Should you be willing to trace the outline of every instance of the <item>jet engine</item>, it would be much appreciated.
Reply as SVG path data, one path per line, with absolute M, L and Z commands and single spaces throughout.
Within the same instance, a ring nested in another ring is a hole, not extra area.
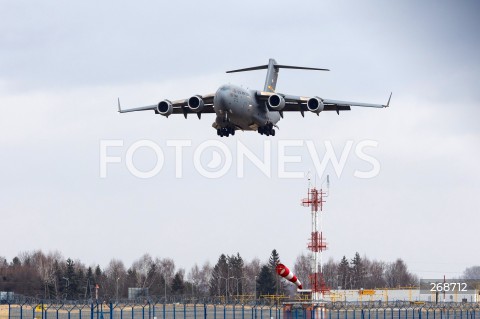
M 312 97 L 314 98 L 310 98 L 307 102 L 307 108 L 308 110 L 317 114 L 324 110 L 324 104 L 321 98 L 317 97 Z
M 190 97 L 187 104 L 191 111 L 196 112 L 198 113 L 202 111 L 204 107 L 204 102 L 202 98 L 200 96 L 196 95 L 191 97 Z
M 285 99 L 281 96 L 277 94 L 272 94 L 274 95 L 269 96 L 268 100 L 268 104 L 271 109 L 277 111 L 281 111 L 285 106 Z
M 159 102 L 157 106 L 157 109 L 158 113 L 162 115 L 167 117 L 173 113 L 173 107 L 172 103 L 168 100 L 164 100 L 160 102 Z

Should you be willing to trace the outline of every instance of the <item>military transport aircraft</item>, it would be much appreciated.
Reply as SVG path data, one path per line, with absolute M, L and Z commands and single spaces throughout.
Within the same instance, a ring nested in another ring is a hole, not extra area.
M 216 120 L 212 125 L 217 131 L 217 135 L 224 136 L 234 135 L 236 130 L 249 131 L 257 131 L 262 134 L 275 136 L 274 127 L 278 128 L 277 123 L 282 118 L 285 112 L 300 112 L 303 117 L 306 110 L 318 114 L 323 111 L 334 111 L 338 112 L 351 110 L 351 106 L 382 108 L 390 106 L 391 93 L 386 105 L 354 102 L 326 99 L 317 96 L 311 97 L 297 96 L 275 92 L 278 74 L 280 68 L 294 69 L 330 71 L 326 69 L 281 65 L 273 59 L 269 59 L 269 63 L 265 65 L 228 71 L 228 73 L 267 69 L 267 75 L 263 91 L 245 89 L 235 85 L 228 84 L 220 86 L 215 94 L 194 95 L 189 98 L 171 101 L 166 99 L 159 102 L 158 104 L 128 109 L 122 109 L 118 99 L 118 112 L 123 113 L 150 110 L 167 117 L 173 114 L 183 114 L 186 119 L 188 114 L 196 114 L 200 120 L 202 113 L 216 113 Z

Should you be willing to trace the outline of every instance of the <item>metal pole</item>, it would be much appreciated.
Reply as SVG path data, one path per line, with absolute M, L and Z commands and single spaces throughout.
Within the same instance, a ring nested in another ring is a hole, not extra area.
M 243 285 L 242 282 L 243 279 L 246 279 L 246 277 L 242 277 L 238 278 L 233 277 L 233 278 L 236 282 L 236 289 L 237 299 L 238 301 L 239 293 L 239 283 L 242 284 L 241 286 L 242 288 L 243 291 Z M 243 292 L 242 290 L 242 295 L 244 292 L 244 290 Z
M 236 288 L 237 292 L 236 290 L 237 294 L 237 299 L 239 294 L 238 286 L 239 282 L 239 278 L 235 278 L 236 280 Z
M 117 277 L 116 282 L 116 301 L 118 304 L 118 281 L 120 278 L 121 277 Z
M 226 305 L 228 302 L 228 279 L 230 278 L 225 278 L 226 280 L 226 287 L 225 298 L 226 296 L 225 301 Z
M 69 288 L 69 278 L 65 277 L 62 278 L 66 280 L 66 289 L 67 291 L 66 298 L 68 298 Z
M 236 279 L 232 276 L 232 277 L 223 278 L 225 277 L 218 276 L 219 280 L 221 279 L 225 279 L 226 283 L 225 294 L 225 303 L 228 303 L 228 280 L 234 278 L 232 279 Z
M 228 279 L 230 278 L 229 273 L 229 268 L 230 268 L 228 264 L 227 265 L 227 272 L 226 287 L 226 300 L 225 302 L 227 305 L 228 301 Z
M 254 277 L 255 287 L 255 293 L 254 300 L 256 306 L 257 298 L 257 284 L 256 282 L 257 276 Z

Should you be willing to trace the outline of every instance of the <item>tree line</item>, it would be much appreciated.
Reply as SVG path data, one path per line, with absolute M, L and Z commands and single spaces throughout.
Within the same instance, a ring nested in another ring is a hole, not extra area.
M 361 257 L 358 251 L 351 260 L 347 259 L 345 255 L 339 262 L 330 259 L 323 267 L 323 274 L 326 285 L 332 289 L 360 289 L 393 288 L 418 286 L 419 282 L 418 277 L 409 271 L 404 261 L 400 258 L 393 262 L 388 263 L 383 261 L 371 260 L 366 257 Z M 310 262 L 308 257 L 304 255 L 300 255 L 297 259 L 295 265 L 295 271 L 300 278 L 306 278 L 310 270 Z M 307 280 L 303 286 L 310 287 L 310 284 Z
M 128 269 L 121 260 L 112 259 L 103 270 L 100 265 L 86 266 L 80 260 L 66 259 L 58 252 L 50 252 L 46 254 L 41 251 L 23 252 L 9 261 L 0 256 L 0 291 L 9 291 L 19 294 L 47 299 L 85 300 L 97 298 L 115 300 L 128 298 L 128 288 L 139 288 L 152 296 L 160 297 L 185 296 L 197 298 L 220 297 L 227 302 L 247 295 L 250 299 L 268 295 L 290 295 L 295 293 L 294 287 L 276 274 L 275 267 L 280 260 L 278 252 L 274 249 L 266 262 L 256 258 L 246 263 L 239 253 L 230 255 L 221 254 L 213 267 L 208 261 L 200 266 L 195 264 L 186 275 L 184 268 L 178 268 L 171 258 L 154 258 L 147 253 L 135 260 Z M 368 259 L 357 254 L 351 259 L 344 257 L 339 261 L 329 260 L 323 267 L 324 280 L 331 289 L 363 289 L 404 287 L 418 285 L 418 278 L 407 269 L 407 265 L 400 259 L 390 263 Z M 310 258 L 302 253 L 297 259 L 292 269 L 302 282 L 304 287 L 309 289 Z

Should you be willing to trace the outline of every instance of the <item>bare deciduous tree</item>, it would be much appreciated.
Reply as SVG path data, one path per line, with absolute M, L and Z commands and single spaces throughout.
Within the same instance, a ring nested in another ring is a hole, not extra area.
M 474 266 L 466 268 L 463 274 L 463 279 L 480 279 L 480 266 Z
M 404 287 L 412 286 L 418 284 L 418 280 L 415 276 L 408 272 L 407 267 L 403 260 L 399 258 L 394 262 L 387 265 L 385 272 L 385 277 L 387 286 L 391 288 Z
M 261 263 L 260 259 L 256 258 L 255 258 L 251 261 L 246 263 L 244 269 L 245 267 L 244 273 L 246 278 L 246 292 L 251 295 L 255 294 L 256 278 L 260 272 L 261 268 Z
M 308 289 L 310 288 L 310 284 L 309 277 L 311 271 L 310 258 L 310 257 L 302 253 L 302 254 L 297 257 L 293 270 L 295 274 L 299 279 L 302 283 L 304 289 Z
M 386 266 L 385 262 L 375 260 L 371 261 L 365 258 L 365 265 L 367 270 L 366 283 L 366 288 L 369 289 L 379 288 L 386 287 L 386 283 L 384 274 L 385 272 Z
M 116 259 L 112 259 L 109 263 L 104 272 L 106 276 L 106 285 L 105 289 L 108 293 L 108 295 L 113 296 L 117 298 L 121 298 L 122 292 L 124 289 L 124 285 L 126 277 L 126 270 L 124 264 L 121 260 Z

